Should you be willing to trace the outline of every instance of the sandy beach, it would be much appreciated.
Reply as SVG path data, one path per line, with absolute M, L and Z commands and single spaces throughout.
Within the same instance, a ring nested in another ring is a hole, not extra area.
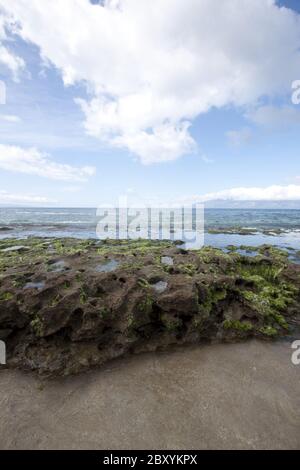
M 300 367 L 291 363 L 291 345 L 289 341 L 272 342 L 251 340 L 243 343 L 207 345 L 196 347 L 182 347 L 166 353 L 149 353 L 116 360 L 97 370 L 64 379 L 42 380 L 35 375 L 14 370 L 2 370 L 0 376 L 0 449 L 7 449 L 232 449 L 298 449 L 300 444 Z

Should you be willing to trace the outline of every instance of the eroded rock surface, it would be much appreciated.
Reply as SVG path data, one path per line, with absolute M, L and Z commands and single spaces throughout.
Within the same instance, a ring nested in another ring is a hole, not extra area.
M 31 238 L 20 242 L 26 249 L 20 252 L 6 249 L 16 246 L 16 240 L 1 240 L 0 245 L 0 338 L 6 341 L 9 366 L 35 370 L 42 374 L 65 375 L 79 372 L 125 354 L 165 348 L 173 344 L 196 343 L 204 340 L 233 341 L 253 336 L 265 338 L 275 338 L 292 333 L 300 326 L 300 266 L 289 262 L 286 253 L 268 246 L 261 246 L 254 257 L 246 257 L 235 251 L 228 253 L 208 247 L 193 251 L 186 251 L 170 242 L 132 241 L 106 241 L 66 239 L 59 240 Z M 172 258 L 172 264 L 163 261 Z

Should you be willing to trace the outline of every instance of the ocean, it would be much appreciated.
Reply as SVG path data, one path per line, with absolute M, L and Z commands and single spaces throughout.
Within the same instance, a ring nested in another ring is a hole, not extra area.
M 205 231 L 204 244 L 222 248 L 231 245 L 257 246 L 263 244 L 269 244 L 288 249 L 300 250 L 300 210 L 292 209 L 205 209 L 204 224 Z M 99 219 L 95 208 L 23 208 L 0 208 L 0 238 L 14 237 L 19 238 L 25 238 L 30 236 L 57 237 L 97 238 L 96 229 Z

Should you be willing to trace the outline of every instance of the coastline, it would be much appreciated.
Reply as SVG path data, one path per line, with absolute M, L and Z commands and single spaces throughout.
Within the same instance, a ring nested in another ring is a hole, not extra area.
M 241 246 L 239 245 L 256 246 L 266 244 L 289 250 L 300 250 L 300 208 L 288 209 L 275 208 L 271 209 L 253 209 L 249 208 L 240 209 L 220 209 L 204 208 L 204 245 L 224 249 L 229 245 Z M 65 238 L 69 237 L 81 239 L 95 239 L 97 226 L 99 219 L 96 208 L 36 208 L 24 207 L 14 208 L 0 208 L 0 240 L 7 238 L 48 237 Z M 114 232 L 106 234 L 110 238 L 114 238 Z

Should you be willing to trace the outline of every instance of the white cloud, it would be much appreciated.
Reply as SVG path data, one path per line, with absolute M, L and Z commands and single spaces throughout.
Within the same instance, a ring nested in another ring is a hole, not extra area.
M 4 65 L 8 67 L 11 71 L 13 75 L 14 81 L 18 81 L 19 77 L 19 74 L 20 70 L 24 68 L 25 64 L 23 60 L 19 57 L 11 53 L 6 47 L 2 46 L 1 47 L 1 42 L 0 45 L 0 65 L 1 63 Z
M 16 194 L 10 193 L 4 190 L 0 190 L 0 204 L 6 203 L 17 204 L 22 203 L 20 204 L 33 203 L 51 203 L 56 202 L 55 200 L 42 196 L 30 195 L 20 194 Z
M 271 106 L 261 106 L 247 113 L 246 116 L 249 120 L 253 121 L 256 124 L 273 129 L 279 129 L 287 127 L 292 127 L 300 124 L 300 109 L 290 106 L 283 106 L 279 107 Z
M 0 120 L 8 122 L 17 123 L 21 121 L 20 117 L 15 115 L 6 115 L 0 114 Z
M 24 40 L 33 42 L 39 47 L 44 63 L 51 63 L 61 72 L 65 85 L 72 85 L 80 81 L 86 82 L 91 97 L 89 101 L 79 101 L 86 118 L 85 126 L 88 133 L 110 144 L 125 147 L 137 155 L 144 164 L 175 159 L 194 150 L 195 144 L 188 125 L 200 114 L 208 111 L 213 107 L 254 105 L 263 96 L 269 96 L 289 90 L 300 69 L 300 16 L 291 10 L 277 7 L 274 0 L 128 0 L 105 0 L 103 5 L 93 5 L 87 0 L 30 0 L 0 0 L 0 4 L 20 25 L 18 33 Z
M 5 45 L 4 47 L 4 42 L 8 39 L 6 34 L 5 27 L 13 29 L 13 25 L 9 23 L 8 19 L 4 17 L 4 16 L 0 14 L 0 65 L 3 65 L 9 68 L 12 73 L 14 81 L 18 81 L 20 73 L 25 67 L 25 63 L 23 59 L 10 51 Z
M 35 175 L 55 180 L 70 181 L 77 181 L 82 182 L 87 180 L 91 176 L 95 174 L 95 168 L 90 166 L 76 167 L 66 164 L 57 163 L 50 160 L 49 156 L 40 152 L 34 148 L 25 149 L 20 147 L 9 145 L 4 145 L 0 144 L 0 168 L 5 170 Z
M 177 159 L 182 155 L 188 153 L 192 153 L 196 147 L 195 143 L 188 131 L 189 123 L 183 122 L 176 126 L 168 125 L 161 125 L 163 126 L 153 128 L 151 132 L 142 130 L 138 132 L 128 133 L 118 136 L 111 140 L 111 143 L 116 146 L 126 147 L 132 152 L 139 156 L 143 164 L 149 164 Z
M 192 197 L 194 201 L 204 202 L 207 201 L 220 199 L 241 201 L 244 200 L 296 200 L 300 199 L 300 185 L 291 185 L 283 186 L 277 185 L 273 185 L 268 187 L 241 187 L 235 188 L 214 192 L 209 193 L 202 195 Z

